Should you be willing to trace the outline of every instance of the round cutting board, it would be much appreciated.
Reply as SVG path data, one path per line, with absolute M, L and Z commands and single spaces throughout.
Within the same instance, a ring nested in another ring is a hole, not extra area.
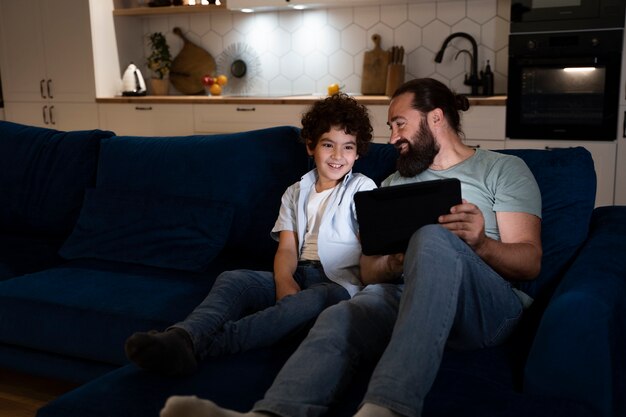
M 200 94 L 204 93 L 204 87 L 202 83 L 202 77 L 207 74 L 215 77 L 216 64 L 214 59 L 210 53 L 187 39 L 182 32 L 180 28 L 176 27 L 172 30 L 176 35 L 180 36 L 184 43 L 183 47 L 172 62 L 170 73 L 170 80 L 173 86 L 179 91 L 184 94 Z

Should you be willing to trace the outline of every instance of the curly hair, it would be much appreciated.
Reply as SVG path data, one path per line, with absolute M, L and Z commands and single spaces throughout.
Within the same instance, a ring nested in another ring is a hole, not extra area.
M 356 137 L 357 155 L 365 155 L 372 139 L 372 133 L 373 129 L 371 125 L 367 108 L 363 105 L 359 104 L 354 98 L 344 93 L 337 93 L 314 103 L 308 111 L 302 117 L 302 121 L 301 138 L 312 151 L 315 148 L 321 136 L 333 128 L 341 128 L 345 133 Z

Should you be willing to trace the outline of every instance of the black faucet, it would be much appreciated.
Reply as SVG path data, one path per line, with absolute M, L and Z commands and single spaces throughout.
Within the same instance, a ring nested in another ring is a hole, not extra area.
M 477 61 L 477 44 L 474 38 L 469 34 L 462 32 L 457 32 L 451 34 L 445 39 L 441 48 L 436 55 L 434 61 L 441 64 L 443 58 L 444 52 L 449 42 L 454 38 L 461 37 L 469 40 L 472 46 L 472 53 L 470 54 L 471 66 L 469 78 L 466 73 L 464 84 L 470 86 L 471 86 L 471 95 L 475 96 L 478 95 L 478 87 L 483 84 L 481 80 L 478 76 Z

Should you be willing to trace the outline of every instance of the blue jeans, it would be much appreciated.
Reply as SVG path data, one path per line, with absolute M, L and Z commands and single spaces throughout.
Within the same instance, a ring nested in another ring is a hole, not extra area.
M 299 266 L 294 274 L 294 278 L 302 290 L 296 294 L 288 296 L 276 302 L 273 272 L 244 270 L 228 271 L 220 274 L 210 292 L 185 320 L 172 326 L 181 328 L 188 332 L 194 345 L 194 351 L 199 358 L 229 354 L 272 345 L 317 317 L 322 310 L 331 305 L 349 298 L 349 293 L 344 288 L 328 279 L 320 266 Z
M 349 385 L 358 368 L 378 359 L 364 401 L 384 406 L 402 415 L 416 417 L 421 415 L 424 398 L 431 387 L 439 368 L 444 348 L 473 349 L 499 344 L 509 336 L 522 314 L 522 303 L 509 284 L 488 266 L 461 240 L 440 226 L 424 226 L 413 235 L 405 254 L 404 285 L 380 284 L 368 286 L 352 298 L 324 311 L 305 340 L 286 363 L 264 398 L 255 405 L 254 410 L 270 412 L 286 417 L 311 417 L 324 415 L 333 401 L 339 398 L 343 389 Z

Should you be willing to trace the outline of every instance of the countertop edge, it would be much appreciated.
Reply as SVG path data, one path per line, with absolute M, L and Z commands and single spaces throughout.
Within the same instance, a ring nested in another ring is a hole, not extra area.
M 301 105 L 305 105 L 310 104 L 319 99 L 325 97 L 316 95 L 304 96 L 268 97 L 255 96 L 251 97 L 219 96 L 207 96 L 203 95 L 191 96 L 174 95 L 170 96 L 151 96 L 128 96 L 102 97 L 96 98 L 96 103 L 115 103 L 138 104 L 232 104 L 253 105 L 257 104 L 282 105 L 288 104 Z M 489 97 L 468 97 L 471 106 L 501 106 L 506 104 L 506 96 L 493 96 Z M 389 96 L 354 96 L 357 101 L 366 105 L 388 105 L 390 100 Z

